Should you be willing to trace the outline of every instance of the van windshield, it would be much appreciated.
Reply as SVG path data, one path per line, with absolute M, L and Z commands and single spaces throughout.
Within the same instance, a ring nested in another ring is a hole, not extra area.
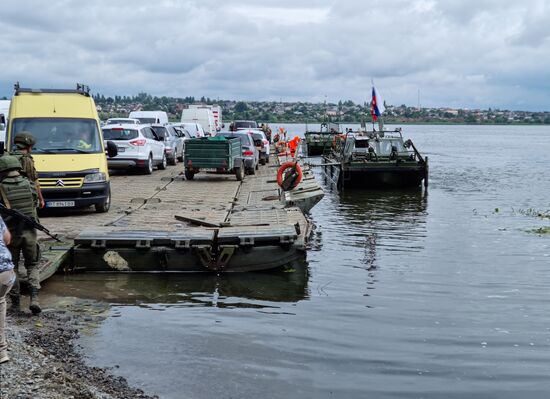
M 13 147 L 13 141 L 16 134 L 22 132 L 28 132 L 34 136 L 36 143 L 33 148 L 33 152 L 38 154 L 63 153 L 98 153 L 103 152 L 103 148 L 101 144 L 101 136 L 95 119 L 61 118 L 18 118 L 13 120 L 13 126 L 11 130 L 11 142 Z
M 156 118 L 151 118 L 141 117 L 139 117 L 134 119 L 138 119 L 142 124 L 151 124 L 156 123 L 158 122 Z
M 135 121 L 130 119 L 108 119 L 106 123 L 109 124 L 135 124 Z

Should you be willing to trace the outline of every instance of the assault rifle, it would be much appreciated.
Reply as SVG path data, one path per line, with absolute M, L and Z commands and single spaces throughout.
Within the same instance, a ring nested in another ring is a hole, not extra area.
M 0 212 L 1 214 L 10 216 L 15 218 L 26 224 L 26 225 L 41 231 L 58 242 L 62 242 L 57 236 L 53 234 L 44 226 L 35 220 L 29 217 L 14 209 L 7 208 L 4 204 L 0 203 Z

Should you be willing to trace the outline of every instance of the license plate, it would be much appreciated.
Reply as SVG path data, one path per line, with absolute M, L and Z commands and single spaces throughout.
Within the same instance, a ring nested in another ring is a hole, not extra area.
M 125 152 L 125 148 L 123 147 L 117 147 L 118 152 Z
M 209 172 L 215 172 L 218 170 L 215 168 L 200 168 L 200 171 Z
M 74 207 L 75 205 L 75 201 L 47 201 L 46 203 L 46 207 L 50 208 L 59 207 Z

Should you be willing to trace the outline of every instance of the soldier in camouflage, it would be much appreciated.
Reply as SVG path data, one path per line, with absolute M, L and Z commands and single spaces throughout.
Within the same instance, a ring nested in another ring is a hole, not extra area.
M 38 207 L 43 208 L 45 204 L 40 187 L 37 172 L 34 165 L 34 160 L 31 155 L 32 147 L 37 143 L 33 135 L 27 132 L 18 132 L 14 138 L 14 148 L 9 154 L 18 158 L 22 167 L 22 173 L 34 184 L 36 192 L 38 196 Z
M 4 220 L 12 236 L 12 240 L 8 246 L 16 269 L 17 279 L 10 293 L 12 308 L 17 310 L 20 308 L 19 271 L 18 263 L 22 251 L 29 286 L 31 299 L 29 308 L 33 314 L 39 314 L 41 310 L 38 300 L 40 285 L 38 264 L 40 256 L 36 229 L 27 225 L 19 219 L 3 215 Z M 14 209 L 31 218 L 38 220 L 37 209 L 38 198 L 34 186 L 27 178 L 20 173 L 22 168 L 19 160 L 15 156 L 5 155 L 0 158 L 0 199 L 5 207 Z

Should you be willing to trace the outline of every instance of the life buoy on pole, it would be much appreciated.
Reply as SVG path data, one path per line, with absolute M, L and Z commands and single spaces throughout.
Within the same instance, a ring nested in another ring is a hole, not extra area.
M 277 183 L 284 191 L 288 191 L 294 188 L 301 182 L 303 175 L 302 170 L 300 166 L 297 162 L 293 161 L 289 161 L 282 164 L 278 170 L 277 175 Z M 287 169 L 291 169 L 286 173 Z

